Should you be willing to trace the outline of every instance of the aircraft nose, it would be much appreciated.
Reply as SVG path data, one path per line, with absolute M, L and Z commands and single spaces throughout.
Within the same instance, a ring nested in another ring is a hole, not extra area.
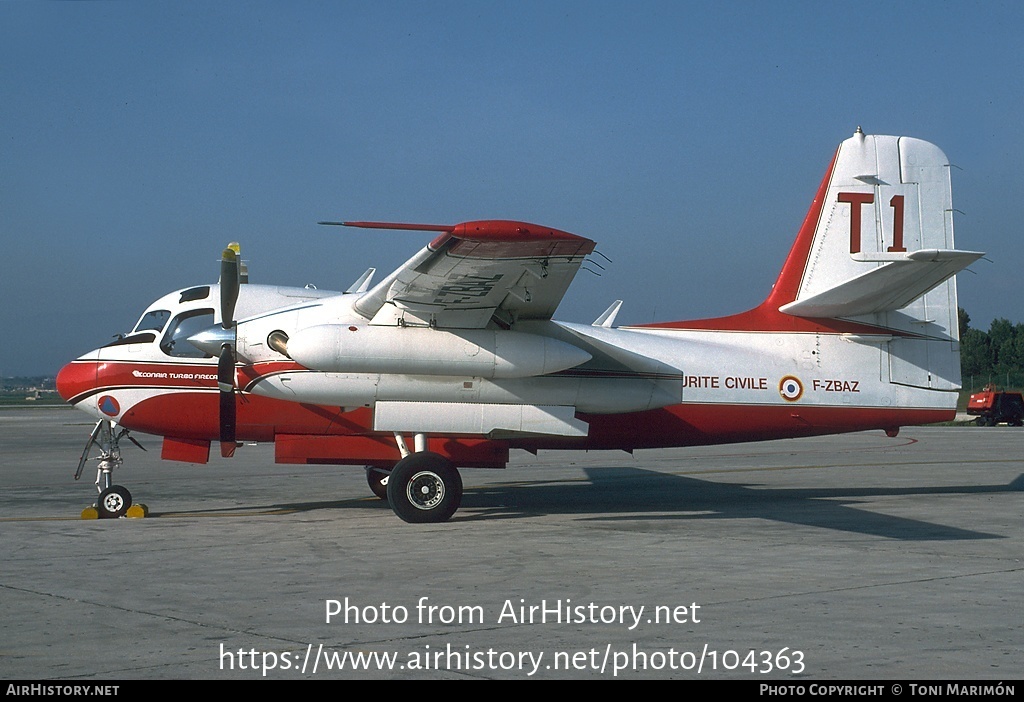
M 71 375 L 72 377 L 71 363 L 63 367 L 57 374 L 55 383 L 58 394 L 67 402 L 73 397 Z
M 72 362 L 64 366 L 57 375 L 55 383 L 58 393 L 67 403 L 77 396 L 95 386 L 97 369 L 95 363 Z

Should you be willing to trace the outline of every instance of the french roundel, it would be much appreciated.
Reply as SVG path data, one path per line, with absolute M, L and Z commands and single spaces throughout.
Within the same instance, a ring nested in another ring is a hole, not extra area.
M 793 402 L 799 400 L 803 393 L 803 386 L 800 380 L 794 376 L 786 376 L 779 382 L 779 391 L 781 396 L 787 401 Z
M 119 404 L 113 396 L 106 395 L 99 398 L 98 405 L 100 411 L 107 415 L 112 417 L 117 416 L 120 412 Z

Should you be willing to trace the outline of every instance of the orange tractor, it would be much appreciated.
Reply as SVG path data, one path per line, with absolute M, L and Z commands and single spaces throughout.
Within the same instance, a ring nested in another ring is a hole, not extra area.
M 967 407 L 967 413 L 977 417 L 976 422 L 979 426 L 993 426 L 1004 422 L 1012 426 L 1022 426 L 1024 422 L 1024 396 L 1019 392 L 1004 392 L 991 385 L 986 385 L 981 392 L 971 394 Z

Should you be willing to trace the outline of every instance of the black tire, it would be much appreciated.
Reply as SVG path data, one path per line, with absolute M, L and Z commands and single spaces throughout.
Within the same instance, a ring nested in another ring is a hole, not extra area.
M 366 472 L 367 482 L 374 495 L 382 500 L 388 500 L 387 489 L 387 483 L 391 474 L 391 470 L 374 466 L 366 466 Z
M 975 422 L 977 426 L 986 426 L 987 424 L 987 418 L 983 416 L 980 416 L 976 418 Z
M 459 472 L 449 460 L 438 454 L 430 452 L 422 452 L 410 455 L 398 462 L 392 471 L 387 486 L 388 501 L 398 517 L 409 523 L 437 523 L 447 521 L 459 507 L 463 491 L 463 485 Z
M 129 491 L 122 486 L 114 485 L 101 492 L 97 504 L 97 510 L 101 519 L 119 518 L 124 515 L 132 504 L 132 497 Z

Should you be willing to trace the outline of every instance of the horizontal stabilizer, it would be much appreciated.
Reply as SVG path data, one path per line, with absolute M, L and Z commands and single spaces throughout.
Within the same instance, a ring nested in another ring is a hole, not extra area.
M 509 438 L 514 436 L 545 435 L 583 437 L 588 435 L 589 425 L 575 418 L 575 408 L 571 406 L 547 406 L 474 403 L 422 402 L 388 401 L 376 403 L 374 414 L 374 430 L 436 434 L 462 434 Z
M 903 254 L 886 256 L 882 265 L 811 296 L 780 306 L 780 311 L 790 315 L 802 317 L 848 317 L 901 309 L 938 286 L 982 256 L 980 252 L 939 249 L 925 249 Z

